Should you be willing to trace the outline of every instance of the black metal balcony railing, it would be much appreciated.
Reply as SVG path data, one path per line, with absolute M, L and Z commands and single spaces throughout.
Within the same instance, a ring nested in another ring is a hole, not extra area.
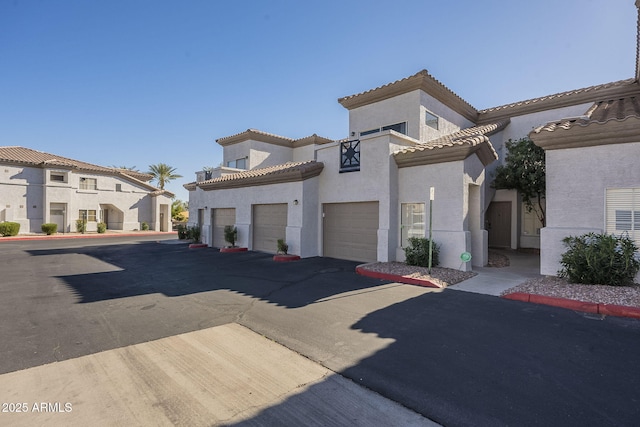
M 346 141 L 341 143 L 340 157 L 340 173 L 345 172 L 351 172 L 360 170 L 360 140 L 352 140 L 350 141 Z

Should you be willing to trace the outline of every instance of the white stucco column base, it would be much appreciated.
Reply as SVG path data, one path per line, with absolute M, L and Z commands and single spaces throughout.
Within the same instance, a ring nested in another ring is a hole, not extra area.
M 211 234 L 210 226 L 208 225 L 203 225 L 202 227 L 200 239 L 202 243 L 207 245 L 210 247 L 212 246 L 212 242 L 210 240 Z
M 471 233 L 471 248 L 470 253 L 472 254 L 472 258 L 471 262 L 472 266 L 482 267 L 488 264 L 488 231 L 484 230 L 477 230 L 472 232 Z
M 467 231 L 445 231 L 433 230 L 433 241 L 440 246 L 439 257 L 439 266 L 464 271 L 471 271 L 472 267 L 471 262 L 463 262 L 459 256 L 464 252 L 469 251 L 471 244 L 471 233 Z
M 555 276 L 561 268 L 560 262 L 562 254 L 567 250 L 562 240 L 569 236 L 579 236 L 591 232 L 598 233 L 602 233 L 603 229 L 593 228 L 574 228 L 552 227 L 546 227 L 541 229 L 541 242 L 540 265 L 540 274 L 544 275 Z
M 293 226 L 286 226 L 286 240 L 285 242 L 288 246 L 288 253 L 291 254 L 298 255 L 301 257 L 305 257 L 301 253 L 301 227 Z
M 237 246 L 252 249 L 252 245 L 251 224 L 235 224 L 238 232 L 238 239 L 236 243 Z M 251 246 L 250 244 L 251 241 Z
M 391 261 L 390 257 L 389 240 L 389 229 L 378 229 L 377 233 L 378 241 L 377 252 L 378 262 L 387 262 Z

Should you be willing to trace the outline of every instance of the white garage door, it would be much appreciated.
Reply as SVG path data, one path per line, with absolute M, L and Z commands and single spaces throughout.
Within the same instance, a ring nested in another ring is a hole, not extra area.
M 228 225 L 235 226 L 235 208 L 217 208 L 212 210 L 213 237 L 212 241 L 214 247 L 221 248 L 229 245 L 229 243 L 225 241 L 224 234 L 224 227 Z
M 377 234 L 379 218 L 379 202 L 361 202 L 357 203 L 347 203 L 323 204 L 323 256 L 357 261 L 372 262 L 377 261 Z
M 287 211 L 287 204 L 266 204 L 264 205 L 253 205 L 253 250 L 273 253 L 277 253 L 277 239 L 286 239 Z

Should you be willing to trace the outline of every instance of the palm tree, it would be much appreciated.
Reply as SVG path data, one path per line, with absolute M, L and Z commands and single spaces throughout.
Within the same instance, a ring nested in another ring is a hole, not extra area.
M 150 165 L 147 173 L 153 176 L 153 177 L 157 182 L 159 188 L 164 190 L 165 184 L 177 178 L 182 178 L 182 176 L 175 173 L 176 169 L 168 165 L 163 163 L 158 164 Z

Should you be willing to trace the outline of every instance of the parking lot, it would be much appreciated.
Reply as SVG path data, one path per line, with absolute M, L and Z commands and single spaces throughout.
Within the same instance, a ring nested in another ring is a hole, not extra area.
M 639 417 L 640 372 L 633 363 L 640 355 L 640 321 L 595 317 L 556 308 L 539 306 L 453 290 L 434 290 L 363 277 L 353 273 L 357 263 L 326 258 L 312 258 L 290 263 L 274 263 L 270 255 L 256 252 L 222 254 L 210 248 L 196 249 L 151 237 L 72 241 L 0 242 L 5 267 L 0 278 L 0 370 L 3 374 L 209 328 L 236 323 L 270 339 L 339 374 L 444 425 L 633 425 Z

